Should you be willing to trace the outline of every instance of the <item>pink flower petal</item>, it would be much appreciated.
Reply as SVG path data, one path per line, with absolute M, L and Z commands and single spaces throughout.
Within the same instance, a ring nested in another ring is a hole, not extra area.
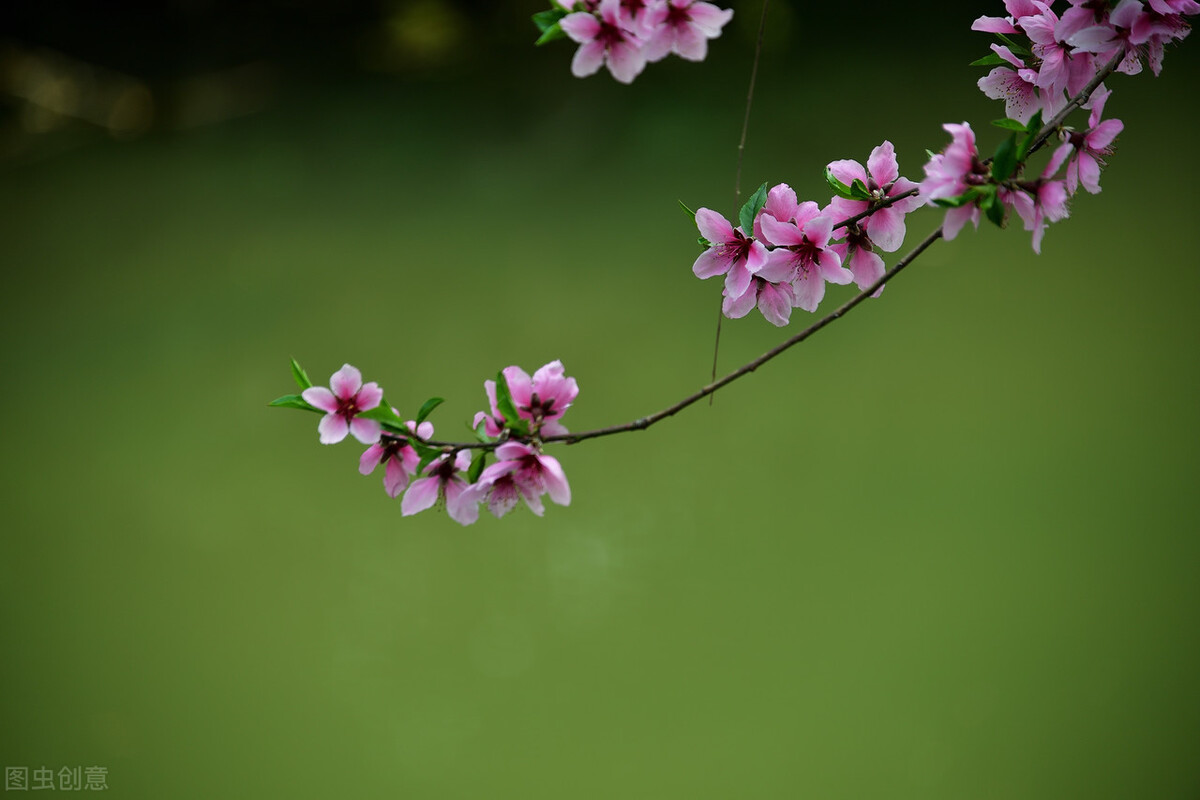
M 361 417 L 354 417 L 349 424 L 349 430 L 351 434 L 363 444 L 373 444 L 379 440 L 382 430 L 380 423 L 374 420 L 368 419 Z
M 306 388 L 302 393 L 302 398 L 311 405 L 323 411 L 330 412 L 336 412 L 339 407 L 339 401 L 330 390 L 324 387 L 314 387 Z
M 764 318 L 772 324 L 778 327 L 783 327 L 789 324 L 794 296 L 789 290 L 788 284 L 763 284 L 758 296 L 758 307 Z
M 383 445 L 376 443 L 367 449 L 360 458 L 359 470 L 362 475 L 369 475 L 379 463 L 384 451 Z
M 573 75 L 580 78 L 587 77 L 597 72 L 604 63 L 605 47 L 603 41 L 593 40 L 580 45 L 572 60 L 571 69 Z
M 894 148 L 890 141 L 885 140 L 882 144 L 874 148 L 868 160 L 867 168 L 871 176 L 879 187 L 884 187 L 896 181 L 899 176 L 898 164 Z
M 349 425 L 343 416 L 331 413 L 324 416 L 318 424 L 319 439 L 322 444 L 335 444 L 341 442 L 349 432 Z
M 585 12 L 571 13 L 559 20 L 560 28 L 576 43 L 585 44 L 594 40 L 601 30 L 601 23 L 593 14 Z M 601 53 L 603 48 L 601 44 Z
M 362 378 L 361 373 L 357 368 L 345 363 L 342 368 L 331 377 L 330 388 L 335 396 L 342 399 L 346 399 L 354 396 L 362 386 Z
M 695 221 L 702 236 L 711 243 L 718 244 L 730 241 L 734 238 L 734 230 L 732 225 L 722 214 L 703 207 L 696 211 Z
M 409 516 L 432 507 L 437 501 L 439 494 L 440 482 L 439 478 L 430 476 L 415 480 L 409 487 L 402 500 L 401 507 L 402 516 Z
M 571 493 L 566 476 L 559 462 L 553 457 L 540 454 L 537 458 L 542 469 L 545 486 L 547 492 L 555 503 L 565 506 L 570 504 L 571 498 Z
M 815 312 L 825 294 L 825 281 L 813 270 L 807 270 L 800 273 L 792 285 L 794 290 L 796 306 L 806 311 Z

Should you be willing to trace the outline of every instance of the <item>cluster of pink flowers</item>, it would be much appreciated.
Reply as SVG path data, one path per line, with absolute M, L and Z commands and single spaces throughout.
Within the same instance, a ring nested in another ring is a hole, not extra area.
M 978 85 L 989 98 L 1004 100 L 1007 118 L 1029 128 L 1022 132 L 1028 142 L 1038 124 L 1063 112 L 1072 96 L 1082 91 L 1104 65 L 1117 60 L 1117 71 L 1132 75 L 1142 71 L 1144 58 L 1157 76 L 1161 70 L 1165 43 L 1182 39 L 1191 31 L 1184 15 L 1200 13 L 1200 4 L 1192 0 L 1122 0 L 1114 5 L 1090 0 L 1068 0 L 1070 7 L 1059 16 L 1053 9 L 1054 0 L 1005 0 L 1008 17 L 979 17 L 972 29 L 996 34 L 1003 43 L 991 45 L 995 55 L 981 63 L 999 63 Z M 1092 194 L 1100 192 L 1099 174 L 1124 123 L 1116 119 L 1101 119 L 1110 92 L 1101 84 L 1082 108 L 1090 112 L 1086 130 L 1062 129 L 1062 142 L 1037 178 L 1023 178 L 1001 165 L 1002 174 L 997 174 L 1000 150 L 989 165 L 981 159 L 969 123 L 944 125 L 953 138 L 949 146 L 925 165 L 926 176 L 919 191 L 928 202 L 949 205 L 944 224 L 945 238 L 952 239 L 968 221 L 978 227 L 982 211 L 1001 222 L 1008 211 L 1015 212 L 1032 236 L 1033 249 L 1038 253 L 1048 223 L 1068 217 L 1068 200 L 1081 186 Z M 1012 38 L 1021 35 L 1029 41 L 1027 47 Z
M 522 500 L 539 517 L 544 513 L 543 494 L 559 505 L 569 505 L 571 496 L 569 484 L 558 460 L 541 452 L 541 437 L 567 433 L 559 420 L 579 394 L 575 379 L 565 376 L 562 363 L 556 360 L 538 370 L 532 377 L 515 365 L 502 370 L 503 388 L 499 391 L 495 381 L 484 382 L 491 410 L 477 413 L 474 424 L 481 440 L 475 460 L 467 448 L 442 447 L 432 442 L 433 423 L 408 419 L 401 428 L 398 411 L 381 405 L 384 393 L 375 382 L 363 384 L 361 372 L 348 363 L 330 377 L 330 387 L 307 386 L 297 402 L 276 403 L 326 412 L 317 425 L 321 444 L 341 443 L 349 434 L 370 447 L 360 457 L 359 471 L 366 476 L 383 464 L 385 492 L 394 499 L 402 494 L 401 511 L 406 517 L 443 503 L 450 517 L 465 526 L 477 520 L 481 503 L 500 518 Z M 486 464 L 488 450 L 494 451 L 495 463 Z
M 707 56 L 707 40 L 718 37 L 734 12 L 699 0 L 556 0 L 568 13 L 558 23 L 565 34 L 580 45 L 572 61 L 572 73 L 577 77 L 586 77 L 606 66 L 615 79 L 623 83 L 631 83 L 647 64 L 658 61 L 672 53 L 690 61 L 701 61 Z
M 814 312 L 825 295 L 825 283 L 846 284 L 853 282 L 864 290 L 877 282 L 884 274 L 884 264 L 876 250 L 891 252 L 899 248 L 905 236 L 905 215 L 924 203 L 919 197 L 905 196 L 918 186 L 900 175 L 893 144 L 886 141 L 872 151 L 865 168 L 855 160 L 840 160 L 827 165 L 832 184 L 844 187 L 848 196 L 835 196 L 823 207 L 811 200 L 800 202 L 791 186 L 780 183 L 761 195 L 761 204 L 752 199 L 740 214 L 742 225 L 736 227 L 718 212 L 703 207 L 695 213 L 696 224 L 708 247 L 693 263 L 693 274 L 702 279 L 724 275 L 723 313 L 730 318 L 741 318 L 757 307 L 767 320 L 777 326 L 788 325 L 793 307 Z

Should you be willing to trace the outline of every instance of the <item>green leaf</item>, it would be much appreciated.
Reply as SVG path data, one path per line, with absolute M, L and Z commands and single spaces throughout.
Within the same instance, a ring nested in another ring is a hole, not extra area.
M 873 199 L 871 194 L 862 180 L 856 178 L 852 183 L 850 189 L 852 199 L 859 200 L 869 201 Z
M 503 371 L 497 372 L 496 382 L 497 409 L 508 423 L 519 418 L 516 408 L 511 396 Z
M 693 223 L 695 222 L 696 212 L 689 208 L 682 200 L 677 200 L 680 207 Z
M 980 205 L 987 218 L 998 227 L 1003 227 L 1005 219 L 1005 209 L 1003 204 L 994 191 L 985 196 Z
M 739 220 L 743 233 L 748 237 L 753 235 L 753 223 L 759 212 L 765 204 L 767 196 L 767 185 L 765 181 L 740 209 Z
M 468 482 L 473 484 L 478 481 L 480 475 L 486 463 L 486 451 L 481 450 L 472 460 L 468 473 Z
M 1005 60 L 999 55 L 993 52 L 970 63 L 970 66 L 1004 66 L 1012 68 L 1011 64 Z
M 975 203 L 980 197 L 987 193 L 987 187 L 972 187 L 964 193 L 954 197 L 946 198 L 938 198 L 931 201 L 936 205 L 947 208 L 956 208 Z
M 991 168 L 992 176 L 995 181 L 1004 181 L 1010 178 L 1015 172 L 1018 166 L 1018 158 L 1016 134 L 1014 133 L 1001 142 L 994 153 Z
M 556 40 L 566 38 L 567 34 L 563 30 L 560 25 L 556 23 L 544 31 L 535 42 L 535 46 L 541 46 Z
M 992 120 L 991 124 L 1002 129 L 1019 132 L 1026 132 L 1027 126 L 1014 119 L 1006 118 L 1004 119 Z
M 398 424 L 402 427 L 404 426 L 404 422 L 392 409 L 385 398 L 378 407 L 365 411 L 360 411 L 355 415 L 368 419 L 374 420 L 383 423 L 391 423 Z M 407 427 L 403 429 L 407 432 Z
M 478 441 L 482 443 L 491 443 L 492 439 L 486 435 L 485 431 L 486 429 L 486 420 L 480 420 L 479 424 L 473 428 L 468 427 L 473 431 Z
M 926 148 L 925 151 L 927 155 L 927 160 L 931 160 L 938 154 Z
M 566 16 L 569 12 L 561 8 L 553 8 L 536 13 L 532 15 L 532 20 L 540 32 L 544 33 L 549 29 L 555 26 L 562 18 Z
M 426 419 L 432 411 L 444 402 L 444 398 L 434 397 L 426 401 L 421 407 L 415 420 L 418 425 Z
M 303 369 L 293 357 L 291 363 L 292 374 L 295 381 L 302 390 L 310 388 L 313 384 Z
M 1026 136 L 1023 137 L 1017 149 L 1017 157 L 1018 161 L 1022 162 L 1026 159 L 1034 141 L 1042 126 L 1042 111 L 1039 109 L 1032 117 L 1026 129 Z
M 270 402 L 267 406 L 274 407 L 281 407 L 302 409 L 324 414 L 325 412 L 315 407 L 308 403 L 299 395 L 284 395 Z
M 702 236 L 698 237 L 697 241 L 701 248 L 708 249 L 712 247 L 712 243 L 710 242 Z

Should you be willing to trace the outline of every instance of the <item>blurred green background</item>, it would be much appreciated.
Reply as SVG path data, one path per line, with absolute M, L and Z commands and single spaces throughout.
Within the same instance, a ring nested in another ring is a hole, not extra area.
M 743 4 L 704 64 L 652 64 L 632 86 L 569 76 L 570 44 L 533 50 L 532 3 L 164 4 L 155 13 L 16 3 L 5 9 L 0 181 L 6 439 L 2 479 L 0 759 L 7 767 L 106 766 L 113 797 L 1194 798 L 1200 795 L 1200 511 L 1197 500 L 1200 383 L 1195 135 L 1200 42 L 1170 50 L 1162 77 L 1114 78 L 1108 112 L 1127 123 L 1099 196 L 1081 195 L 1035 257 L 1026 232 L 988 228 L 936 246 L 866 308 L 724 391 L 648 431 L 556 449 L 574 488 L 573 504 L 460 527 L 440 511 L 404 519 L 375 476 L 357 475 L 358 444 L 319 446 L 314 416 L 265 406 L 292 389 L 287 358 L 296 356 L 319 384 L 348 360 L 409 416 L 431 394 L 449 398 L 433 418 L 442 436 L 460 437 L 497 368 L 562 359 L 582 390 L 566 421 L 576 431 L 630 420 L 666 406 L 707 382 L 719 287 L 691 276 L 696 232 L 675 201 L 732 212 L 736 151 L 759 4 Z M 1001 109 L 974 89 L 987 40 L 968 25 L 1000 2 L 888 4 L 868 15 L 773 3 L 742 183 L 789 181 L 803 197 L 827 198 L 821 168 L 892 139 L 905 175 L 920 178 L 924 151 L 945 145 L 942 122 L 970 120 L 990 150 Z M 723 372 L 771 347 L 785 335 L 755 315 L 723 326 Z M 937 224 L 929 211 L 910 216 L 911 242 Z M 834 286 L 824 308 L 851 295 Z

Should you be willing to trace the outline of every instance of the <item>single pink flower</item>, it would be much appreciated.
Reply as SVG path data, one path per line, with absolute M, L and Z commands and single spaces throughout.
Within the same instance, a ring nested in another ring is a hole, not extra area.
M 505 442 L 495 450 L 498 461 L 484 469 L 477 484 L 486 491 L 489 510 L 497 517 L 501 517 L 514 507 L 518 499 L 524 499 L 529 508 L 540 517 L 545 512 L 540 496 L 547 493 L 555 503 L 565 506 L 570 504 L 571 492 L 564 472 L 557 459 L 543 454 L 531 445 L 518 442 Z
M 1067 102 L 1063 93 L 1043 88 L 1039 84 L 1039 73 L 1011 52 L 1007 46 L 992 44 L 992 49 L 1002 58 L 1010 63 L 1012 67 L 997 66 L 977 82 L 978 86 L 988 98 L 1004 100 L 1006 116 L 1026 125 L 1039 109 L 1047 119 L 1063 109 Z
M 695 217 L 698 229 L 710 246 L 694 261 L 693 272 L 701 280 L 725 274 L 725 290 L 734 295 L 741 295 L 749 285 L 752 277 L 766 264 L 767 250 L 761 242 L 745 234 L 740 227 L 736 228 L 720 214 L 707 208 L 699 208 Z
M 572 73 L 577 77 L 587 77 L 598 71 L 605 64 L 614 78 L 623 83 L 631 83 L 644 67 L 646 62 L 641 41 L 634 32 L 628 29 L 622 20 L 620 0 L 602 0 L 595 12 L 576 12 L 563 17 L 559 24 L 568 37 L 580 44 L 572 62 Z
M 1095 54 L 1100 63 L 1106 63 L 1119 53 L 1124 53 L 1117 71 L 1130 75 L 1139 74 L 1142 69 L 1140 42 L 1135 41 L 1134 29 L 1146 24 L 1146 12 L 1141 0 L 1121 0 L 1111 12 L 1097 24 L 1079 27 L 1078 23 L 1086 20 L 1086 16 L 1074 17 L 1068 25 L 1071 10 L 1065 13 L 1056 32 L 1057 36 L 1078 51 Z
M 919 186 L 920 194 L 932 205 L 934 200 L 954 198 L 967 192 L 970 188 L 988 183 L 990 179 L 990 169 L 980 161 L 973 131 L 966 122 L 961 124 L 947 123 L 942 127 L 952 135 L 952 141 L 942 153 L 936 154 L 923 166 L 927 177 Z M 972 202 L 959 207 L 947 209 L 943 224 L 943 235 L 947 241 L 952 240 L 968 221 L 978 227 L 980 216 L 979 207 Z
M 451 518 L 463 525 L 473 524 L 478 518 L 478 505 L 485 491 L 477 484 L 470 484 L 463 478 L 472 461 L 468 451 L 460 450 L 453 459 L 446 455 L 441 455 L 427 466 L 423 477 L 413 481 L 401 501 L 401 514 L 407 517 L 432 507 L 440 500 L 444 501 L 447 512 Z
M 811 200 L 799 204 L 795 219 L 790 222 L 780 222 L 769 214 L 762 214 L 761 225 L 766 241 L 776 248 L 769 253 L 768 265 L 776 269 L 783 268 L 791 270 L 792 276 L 790 280 L 795 296 L 795 306 L 813 313 L 825 295 L 825 281 L 837 284 L 847 284 L 853 281 L 853 275 L 841 265 L 841 259 L 830 246 L 833 219 Z
M 848 186 L 858 179 L 863 183 L 876 202 L 918 189 L 916 183 L 900 176 L 894 147 L 890 141 L 885 141 L 872 151 L 865 168 L 855 160 L 841 160 L 830 163 L 827 168 L 839 181 Z M 874 244 L 886 252 L 894 252 L 902 245 L 906 232 L 905 215 L 925 204 L 924 199 L 914 195 L 877 210 L 856 223 Z M 832 199 L 827 211 L 839 221 L 865 212 L 870 208 L 871 202 L 848 199 L 839 196 Z
M 374 381 L 363 385 L 361 371 L 346 363 L 342 368 L 331 376 L 329 388 L 311 386 L 302 392 L 303 399 L 311 405 L 327 413 L 318 424 L 321 444 L 332 444 L 341 442 L 349 432 L 363 444 L 372 444 L 380 438 L 381 427 L 378 422 L 358 416 L 362 412 L 371 410 L 380 405 L 384 393 Z
M 556 360 L 541 367 L 531 377 L 518 366 L 507 367 L 502 371 L 519 416 L 529 421 L 533 431 L 548 435 L 561 435 L 567 433 L 567 429 L 558 422 L 577 396 L 579 391 L 576 380 L 566 376 L 562 361 Z
M 1068 143 L 1059 147 L 1054 153 L 1039 179 L 1029 184 L 1020 184 L 1022 190 L 999 194 L 1001 201 L 1014 208 L 1023 220 L 1025 229 L 1032 232 L 1032 245 L 1035 252 L 1039 254 L 1042 240 L 1049 223 L 1068 217 L 1068 193 L 1065 180 L 1053 179 L 1073 150 L 1073 146 Z
M 1069 142 L 1074 148 L 1074 157 L 1068 162 L 1066 176 L 1067 188 L 1073 195 L 1081 184 L 1089 193 L 1100 193 L 1099 176 L 1105 162 L 1104 157 L 1111 154 L 1113 141 L 1123 129 L 1123 121 L 1116 119 L 1101 120 L 1105 103 L 1111 92 L 1101 87 L 1093 93 L 1090 102 L 1089 128 L 1085 131 L 1078 131 L 1070 133 Z
M 733 16 L 733 10 L 722 9 L 710 3 L 696 0 L 667 0 L 649 11 L 646 18 L 646 28 L 650 33 L 644 49 L 647 61 L 656 62 L 672 52 L 685 59 L 693 61 L 702 61 L 707 55 L 707 40 L 719 37 L 722 28 Z
M 380 463 L 386 464 L 383 481 L 385 490 L 390 497 L 395 498 L 407 487 L 410 477 L 416 474 L 419 465 L 420 457 L 407 439 L 402 436 L 389 433 L 382 435 L 380 440 L 367 449 L 360 458 L 359 472 L 364 475 L 370 475 Z M 415 422 L 410 420 L 406 424 L 410 431 L 422 439 L 429 439 L 434 433 L 432 422 L 424 421 L 418 426 Z
M 855 284 L 861 289 L 866 289 L 882 278 L 886 271 L 884 261 L 874 250 L 874 243 L 857 222 L 846 227 L 845 241 L 833 244 L 831 248 L 841 259 L 843 265 L 852 273 Z M 871 297 L 879 297 L 884 287 L 881 286 Z

